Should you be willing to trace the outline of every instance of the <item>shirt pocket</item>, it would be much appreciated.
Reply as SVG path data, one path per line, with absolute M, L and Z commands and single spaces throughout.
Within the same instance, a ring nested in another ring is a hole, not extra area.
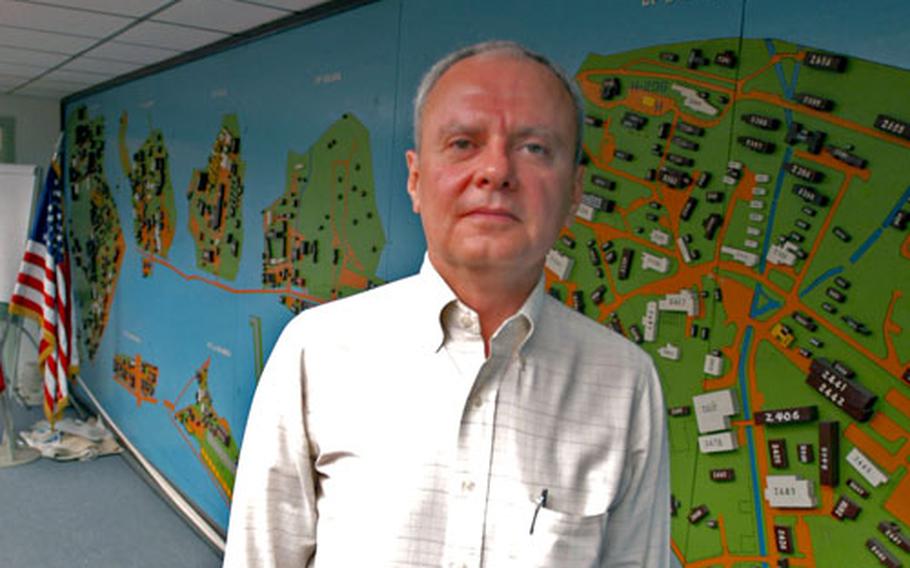
M 505 565 L 517 568 L 587 568 L 595 566 L 601 545 L 603 531 L 608 517 L 607 512 L 591 515 L 579 515 L 567 513 L 541 506 L 534 518 L 536 504 L 529 502 L 526 509 L 527 515 L 516 515 L 509 524 L 511 533 L 509 551 L 504 551 L 508 557 L 509 562 L 495 563 L 491 566 Z M 534 524 L 531 532 L 532 518 Z

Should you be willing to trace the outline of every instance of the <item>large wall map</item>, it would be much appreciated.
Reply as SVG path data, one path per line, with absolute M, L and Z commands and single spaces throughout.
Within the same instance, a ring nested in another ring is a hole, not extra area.
M 288 152 L 288 190 L 261 213 L 263 221 L 262 289 L 237 289 L 215 279 L 183 271 L 166 258 L 175 233 L 175 211 L 167 155 L 161 130 L 154 130 L 130 160 L 125 141 L 127 120 L 124 112 L 120 129 L 121 164 L 130 186 L 130 201 L 143 278 L 149 278 L 156 263 L 187 281 L 200 281 L 235 295 L 266 295 L 282 292 L 281 303 L 294 312 L 380 283 L 375 273 L 385 238 L 373 195 L 374 189 L 369 138 L 365 129 L 353 114 L 347 114 L 329 128 L 305 155 Z M 159 405 L 175 425 L 174 431 L 203 467 L 226 505 L 230 500 L 239 451 L 229 419 L 216 411 L 218 403 L 209 388 L 210 356 L 171 400 L 156 397 L 161 382 L 175 385 L 176 377 L 163 377 L 159 366 L 144 359 L 142 353 L 114 354 L 111 378 L 141 408 L 143 404 Z M 110 270 L 81 270 L 77 289 L 80 297 L 95 297 L 100 289 L 111 292 L 97 301 L 80 302 L 80 320 L 93 322 L 91 340 L 103 334 L 124 247 L 122 233 L 107 234 L 117 223 L 96 224 L 102 217 L 99 208 L 111 215 L 113 204 L 102 177 L 103 146 L 91 144 L 89 133 L 101 134 L 101 119 L 91 120 L 85 106 L 75 109 L 70 130 L 81 134 L 74 137 L 71 194 L 78 215 L 73 218 L 74 250 L 115 251 L 113 259 L 94 260 Z M 235 116 L 226 116 L 216 138 L 206 171 L 194 170 L 189 184 L 190 233 L 195 243 L 196 266 L 227 281 L 235 278 L 242 248 L 241 204 L 243 163 L 238 159 L 241 137 Z M 83 220 L 80 204 L 89 188 L 93 190 L 89 221 Z M 255 319 L 252 351 L 261 350 L 261 324 Z M 232 357 L 231 349 L 209 342 L 207 348 L 219 355 Z M 105 229 L 100 237 L 90 230 L 84 238 L 82 228 Z M 143 343 L 133 332 L 123 332 L 132 342 Z M 257 354 L 256 377 L 262 368 L 261 352 Z M 94 343 L 87 344 L 90 358 L 95 359 Z M 86 263 L 77 251 L 78 269 Z M 111 240 L 114 244 L 96 243 L 99 238 Z M 85 185 L 96 179 L 96 189 Z
M 388 0 L 370 4 L 65 103 L 71 229 L 85 381 L 113 419 L 144 455 L 219 529 L 225 528 L 237 457 L 257 376 L 281 327 L 298 311 L 413 273 L 421 261 L 424 241 L 406 196 L 403 152 L 411 143 L 411 97 L 420 75 L 435 58 L 459 45 L 491 37 L 511 37 L 551 55 L 574 75 L 584 99 L 585 194 L 573 225 L 564 230 L 547 257 L 547 290 L 563 302 L 640 344 L 656 360 L 666 393 L 671 444 L 673 557 L 680 566 L 893 566 L 910 563 L 910 180 L 905 165 L 910 155 L 910 47 L 899 41 L 910 9 L 893 0 L 865 13 L 848 0 L 796 3 L 779 0 L 577 0 L 570 8 L 523 1 Z

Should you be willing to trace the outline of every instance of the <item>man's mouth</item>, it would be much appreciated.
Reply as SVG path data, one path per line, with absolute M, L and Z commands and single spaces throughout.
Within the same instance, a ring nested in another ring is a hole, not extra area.
M 470 210 L 463 216 L 468 217 L 495 220 L 499 219 L 504 220 L 518 220 L 517 216 L 508 209 L 506 208 L 485 206 L 483 207 L 478 207 Z

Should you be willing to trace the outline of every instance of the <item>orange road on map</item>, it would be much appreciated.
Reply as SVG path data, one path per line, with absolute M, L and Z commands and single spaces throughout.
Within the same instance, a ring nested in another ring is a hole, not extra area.
M 156 405 L 159 401 L 153 396 L 158 380 L 158 368 L 143 361 L 140 354 L 136 354 L 134 358 L 121 355 L 115 356 L 113 379 L 135 397 L 137 408 L 144 402 Z
M 900 391 L 898 389 L 892 388 L 885 394 L 885 400 L 892 406 L 904 415 L 910 417 L 910 398 L 905 395 Z
M 884 507 L 887 511 L 906 525 L 910 524 L 910 475 L 905 474 L 897 483 L 888 500 L 885 502 Z
M 896 454 L 892 454 L 870 435 L 858 427 L 855 423 L 850 423 L 844 432 L 844 436 L 854 444 L 876 464 L 889 473 L 894 474 L 897 469 L 906 463 L 910 453 L 910 445 L 903 443 Z M 894 442 L 902 437 L 905 441 L 908 434 L 896 423 L 881 412 L 877 412 L 870 422 L 871 428 L 884 438 Z M 903 432 L 903 436 L 898 435 Z
M 910 457 L 910 433 L 882 412 L 876 412 L 869 424 L 875 432 L 886 440 L 893 442 L 902 441 L 895 453 L 890 452 L 871 436 L 854 424 L 849 424 L 844 433 L 845 437 L 856 446 L 880 468 L 893 475 L 901 468 L 906 468 Z M 904 475 L 899 481 L 884 505 L 885 509 L 905 524 L 910 524 L 910 476 Z M 910 416 L 910 400 L 896 389 L 891 389 L 886 395 L 885 400 L 906 416 Z
M 773 552 L 763 555 L 738 555 L 729 551 L 728 540 L 723 514 L 718 514 L 717 518 L 722 554 L 708 558 L 688 562 L 675 542 L 671 543 L 672 549 L 678 560 L 688 568 L 714 568 L 718 567 L 735 568 L 747 562 L 759 562 L 775 561 L 779 558 L 788 557 L 792 566 L 815 566 L 814 557 L 810 548 L 808 552 L 800 551 L 804 558 L 795 558 L 789 555 L 779 555 Z M 801 514 L 797 519 L 795 541 L 800 543 L 809 538 L 808 526 L 804 523 Z M 793 517 L 788 510 L 787 516 Z M 773 535 L 773 522 L 771 529 Z
M 333 233 L 332 237 L 333 247 L 343 249 L 343 255 L 338 269 L 335 274 L 335 281 L 342 285 L 363 289 L 367 287 L 369 279 L 362 274 L 365 268 L 362 262 L 356 255 L 353 249 L 349 244 L 351 241 L 348 237 L 345 223 L 336 223 L 335 208 L 332 208 L 330 223 Z M 349 179 L 351 160 L 358 150 L 356 139 L 351 144 L 348 158 L 333 162 L 333 168 L 342 168 L 344 173 L 341 179 L 345 180 Z M 349 214 L 349 192 L 341 188 L 340 193 L 343 197 L 343 215 L 346 219 Z M 342 182 L 338 181 L 338 176 L 333 175 L 335 185 L 334 190 L 338 191 Z M 336 293 L 332 298 L 337 297 L 337 288 Z
M 245 289 L 235 288 L 218 281 L 202 276 L 187 273 L 181 270 L 166 260 L 143 252 L 144 260 L 161 265 L 169 269 L 187 281 L 198 281 L 218 288 L 229 293 L 236 294 L 259 294 L 290 295 L 315 303 L 323 303 L 327 300 L 303 293 L 293 289 L 289 283 L 286 287 L 277 289 Z
M 667 63 L 663 61 L 650 59 L 646 57 L 643 57 L 638 59 L 629 61 L 623 64 L 620 68 L 629 69 L 640 64 L 650 65 L 659 67 L 674 71 L 678 71 L 678 66 L 673 64 Z M 709 72 L 697 70 L 688 70 L 692 75 L 704 78 L 704 79 L 727 84 L 735 84 L 737 80 L 719 76 Z

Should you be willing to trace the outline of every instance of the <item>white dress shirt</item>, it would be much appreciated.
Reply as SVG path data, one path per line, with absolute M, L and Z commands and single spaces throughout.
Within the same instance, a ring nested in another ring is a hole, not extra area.
M 458 300 L 427 259 L 418 275 L 304 312 L 290 322 L 280 336 L 260 380 L 248 420 L 234 492 L 224 566 L 367 567 L 554 567 L 631 566 L 660 567 L 669 566 L 669 481 L 665 411 L 658 377 L 649 357 L 628 340 L 565 307 L 544 293 L 542 279 L 520 310 L 492 336 L 490 358 L 485 358 L 478 316 Z

